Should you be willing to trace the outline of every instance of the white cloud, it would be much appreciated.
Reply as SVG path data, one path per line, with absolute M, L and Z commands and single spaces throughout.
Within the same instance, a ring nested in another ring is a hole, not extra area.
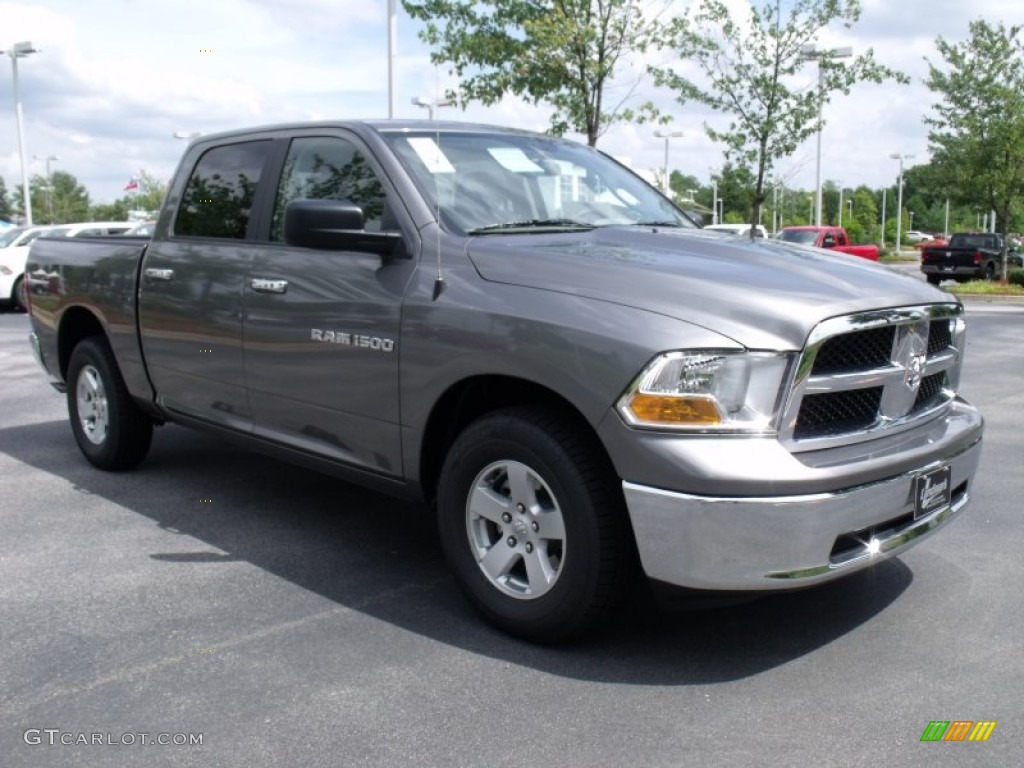
M 31 172 L 43 172 L 31 155 L 60 154 L 56 167 L 74 173 L 100 202 L 121 196 L 126 179 L 140 168 L 168 178 L 185 144 L 172 138 L 174 131 L 210 131 L 289 120 L 382 117 L 387 113 L 387 57 L 386 16 L 384 0 L 120 0 L 49 0 L 42 2 L 0 2 L 0 48 L 29 39 L 42 51 L 20 62 L 19 70 Z M 980 0 L 970 5 L 957 0 L 863 0 L 863 18 L 851 31 L 838 28 L 822 35 L 821 44 L 853 46 L 858 52 L 873 48 L 877 59 L 912 76 L 910 87 L 862 85 L 827 106 L 823 161 L 824 177 L 877 187 L 896 174 L 889 153 L 906 151 L 926 160 L 928 135 L 920 119 L 935 100 L 921 82 L 927 71 L 924 56 L 934 56 L 934 37 L 963 38 L 972 19 L 1014 20 L 1020 17 L 1020 0 Z M 704 179 L 722 163 L 721 150 L 705 138 L 702 124 L 723 119 L 694 104 L 678 105 L 670 95 L 644 82 L 635 93 L 640 100 L 653 97 L 686 136 L 671 141 L 671 166 Z M 417 39 L 417 25 L 400 11 L 396 100 L 398 117 L 424 117 L 426 112 L 409 104 L 413 96 L 430 97 L 455 85 L 444 67 L 430 65 L 428 49 Z M 652 135 L 654 126 L 615 126 L 602 137 L 600 146 L 618 156 L 629 156 L 635 168 L 661 168 L 664 144 Z M 549 124 L 546 110 L 509 97 L 489 108 L 442 109 L 438 116 L 541 130 Z M 10 70 L 0 60 L 0 173 L 10 190 L 21 181 L 12 109 Z M 779 167 L 795 186 L 814 185 L 814 142 Z M 675 13 L 691 3 L 686 0 L 648 0 L 648 13 L 667 6 Z M 623 76 L 616 85 L 626 91 L 634 82 Z M 638 56 L 632 76 L 643 67 Z M 739 9 L 745 0 L 729 0 Z

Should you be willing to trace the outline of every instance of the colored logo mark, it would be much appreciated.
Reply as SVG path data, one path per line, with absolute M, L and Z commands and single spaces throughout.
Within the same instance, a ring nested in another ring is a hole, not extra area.
M 988 741 L 998 721 L 930 721 L 921 737 L 920 741 Z

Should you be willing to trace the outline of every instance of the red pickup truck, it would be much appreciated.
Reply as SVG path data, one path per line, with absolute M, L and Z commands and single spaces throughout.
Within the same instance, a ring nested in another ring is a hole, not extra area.
M 875 261 L 879 260 L 879 251 L 876 245 L 853 245 L 845 229 L 840 227 L 824 226 L 820 227 L 812 226 L 793 226 L 784 228 L 777 233 L 775 237 L 784 241 L 830 249 L 846 253 Z

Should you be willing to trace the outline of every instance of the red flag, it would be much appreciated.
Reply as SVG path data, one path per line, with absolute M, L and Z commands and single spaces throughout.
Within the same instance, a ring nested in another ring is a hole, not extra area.
M 125 185 L 124 191 L 136 191 L 139 187 L 139 183 L 137 177 L 133 176 L 130 179 L 126 186 Z

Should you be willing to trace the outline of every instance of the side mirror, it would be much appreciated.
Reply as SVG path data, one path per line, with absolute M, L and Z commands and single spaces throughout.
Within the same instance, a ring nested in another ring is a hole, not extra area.
M 289 245 L 320 250 L 342 250 L 374 253 L 386 258 L 401 258 L 405 256 L 404 241 L 398 232 L 366 232 L 363 211 L 359 206 L 347 201 L 329 200 L 298 199 L 291 202 L 285 207 L 284 224 L 284 241 Z

